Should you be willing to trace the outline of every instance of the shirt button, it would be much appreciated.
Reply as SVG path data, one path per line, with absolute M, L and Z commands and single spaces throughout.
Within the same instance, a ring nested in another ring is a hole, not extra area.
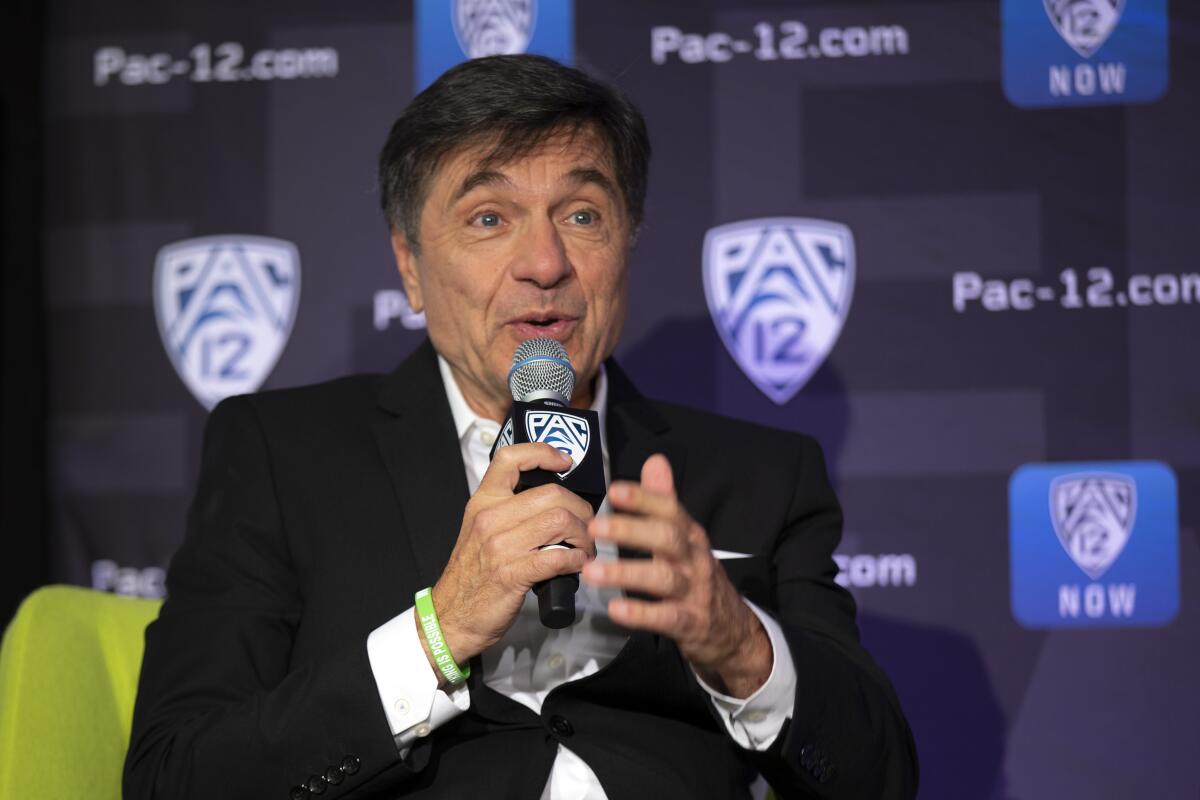
M 411 707 L 409 703 L 406 699 L 399 699 L 394 704 L 394 708 L 396 713 L 401 716 L 406 716 L 409 714 Z
M 557 653 L 550 656 L 546 661 L 546 665 L 549 669 L 556 670 L 562 667 L 564 660 L 563 656 Z
M 422 723 L 417 725 L 414 732 L 417 737 L 423 738 L 428 736 L 432 731 L 432 727 L 427 723 Z
M 745 720 L 751 723 L 759 723 L 765 720 L 767 715 L 765 711 L 761 710 L 753 710 L 748 712 L 744 716 Z
M 496 438 L 496 435 L 490 431 L 484 430 L 480 432 L 480 439 L 485 445 L 490 447 L 494 442 Z

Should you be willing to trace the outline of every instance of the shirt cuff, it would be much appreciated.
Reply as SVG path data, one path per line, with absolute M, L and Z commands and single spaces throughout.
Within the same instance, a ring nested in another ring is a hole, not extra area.
M 468 709 L 470 705 L 469 691 L 465 682 L 447 692 L 438 688 L 438 678 L 429 662 L 415 622 L 415 609 L 411 608 L 372 631 L 367 638 L 368 658 L 387 720 L 402 759 L 406 756 L 413 743 Z
M 794 708 L 797 679 L 793 660 L 781 628 L 776 621 L 748 600 L 742 599 L 760 620 L 771 642 L 773 654 L 772 670 L 766 682 L 747 698 L 736 698 L 720 693 L 708 685 L 696 674 L 699 684 L 709 695 L 715 709 L 732 739 L 743 748 L 762 752 L 771 746 L 792 714 Z

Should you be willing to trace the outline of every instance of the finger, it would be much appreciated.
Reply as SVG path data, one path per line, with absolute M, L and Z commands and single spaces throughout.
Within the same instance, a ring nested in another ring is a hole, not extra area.
M 527 443 L 506 446 L 496 452 L 480 483 L 479 490 L 487 494 L 511 494 L 517 485 L 520 472 L 536 469 L 542 469 L 550 471 L 561 471 L 572 463 L 570 457 L 550 445 L 543 443 Z
M 643 488 L 650 492 L 671 496 L 675 496 L 673 473 L 669 462 L 664 454 L 654 454 L 649 457 L 643 465 L 641 472 L 641 483 Z
M 680 603 L 668 601 L 646 601 L 627 598 L 614 598 L 609 602 L 608 609 L 610 618 L 619 625 L 629 628 L 656 632 L 678 640 L 685 637 L 689 619 L 687 609 Z
M 631 513 L 663 517 L 673 517 L 680 512 L 681 507 L 674 495 L 667 495 L 649 491 L 637 483 L 626 481 L 616 481 L 609 487 L 608 496 L 613 508 Z
M 691 583 L 684 572 L 661 560 L 629 559 L 618 559 L 605 561 L 592 561 L 583 568 L 584 580 L 596 586 L 615 587 L 663 598 L 677 598 L 686 595 Z
M 497 502 L 492 501 L 475 515 L 475 522 L 485 533 L 508 530 L 519 527 L 538 515 L 552 508 L 563 508 L 586 523 L 594 516 L 594 511 L 587 501 L 558 484 L 551 483 L 536 487 Z
M 608 495 L 614 508 L 635 513 L 662 516 L 673 516 L 681 510 L 675 492 L 672 472 L 666 457 L 660 454 L 654 454 L 643 465 L 640 484 L 628 481 L 616 481 L 610 487 Z
M 554 507 L 537 514 L 514 529 L 492 540 L 516 554 L 524 554 L 547 545 L 563 543 L 573 547 L 582 549 L 589 558 L 595 556 L 595 547 L 593 539 L 587 530 L 587 523 L 562 507 Z
M 670 520 L 657 517 L 639 517 L 626 514 L 612 514 L 594 518 L 588 525 L 589 533 L 597 539 L 611 541 L 621 546 L 647 551 L 656 556 L 674 561 L 682 560 L 688 557 L 690 549 L 685 529 Z
M 526 490 L 510 501 L 505 501 L 504 505 L 518 506 L 526 502 L 529 508 L 539 511 L 553 507 L 561 507 L 565 508 L 586 522 L 591 520 L 595 513 L 590 503 L 580 496 L 558 483 L 549 483 Z
M 529 587 L 536 583 L 558 576 L 578 573 L 588 561 L 588 555 L 581 549 L 562 549 L 554 548 L 528 553 L 508 567 L 517 583 Z

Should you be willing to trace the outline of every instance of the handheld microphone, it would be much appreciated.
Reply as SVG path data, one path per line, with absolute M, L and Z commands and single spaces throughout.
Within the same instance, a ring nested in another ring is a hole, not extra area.
M 553 482 L 563 486 L 588 501 L 597 512 L 606 494 L 598 413 L 593 411 L 569 408 L 569 400 L 573 393 L 576 376 L 565 349 L 557 340 L 536 337 L 522 342 L 516 349 L 508 379 L 514 402 L 492 450 L 491 457 L 502 447 L 515 443 L 546 442 L 571 457 L 572 464 L 565 472 L 556 473 L 538 469 L 520 473 L 516 492 Z M 578 574 L 556 576 L 532 587 L 538 599 L 540 620 L 547 627 L 556 629 L 568 627 L 575 619 L 575 596 L 579 583 Z M 569 544 L 561 542 L 546 547 L 571 548 Z

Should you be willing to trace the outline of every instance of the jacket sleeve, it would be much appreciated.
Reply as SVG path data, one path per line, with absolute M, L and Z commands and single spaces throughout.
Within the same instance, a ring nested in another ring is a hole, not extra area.
M 828 480 L 823 457 L 814 439 L 801 437 L 799 478 L 783 529 L 774 543 L 771 562 L 771 600 L 788 642 L 797 675 L 796 698 L 791 718 L 771 747 L 764 752 L 744 751 L 780 798 L 911 798 L 916 796 L 918 775 L 916 750 L 910 730 L 889 680 L 859 643 L 854 599 L 833 581 L 838 569 L 830 557 L 841 536 L 842 512 Z
M 130 800 L 156 798 L 304 798 L 311 780 L 328 798 L 353 797 L 368 785 L 403 780 L 428 763 L 429 748 L 418 746 L 401 762 L 371 673 L 365 641 L 294 668 L 292 661 L 293 641 L 305 598 L 293 564 L 276 497 L 268 446 L 253 403 L 245 397 L 221 402 L 207 422 L 198 488 L 188 515 L 186 539 L 172 561 L 167 578 L 168 597 L 157 620 L 149 626 L 124 776 L 124 796 Z

